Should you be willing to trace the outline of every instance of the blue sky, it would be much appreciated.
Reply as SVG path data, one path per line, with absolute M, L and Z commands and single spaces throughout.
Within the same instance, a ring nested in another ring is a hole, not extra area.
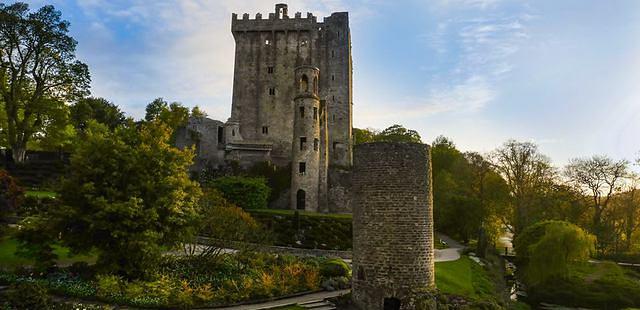
M 489 0 L 313 0 L 288 0 L 290 12 L 311 12 L 321 17 L 336 11 L 350 11 L 354 67 L 354 126 L 380 128 L 399 123 L 419 131 L 426 143 L 441 135 L 450 136 L 460 149 L 488 152 L 510 138 L 534 142 L 560 166 L 573 157 L 607 154 L 614 158 L 636 158 L 640 149 L 640 0 L 533 0 L 525 1 Z M 230 30 L 231 13 L 272 12 L 274 2 L 258 0 L 159 0 L 155 1 L 85 0 L 27 1 L 35 8 L 47 3 L 53 3 L 71 23 L 71 33 L 79 41 L 77 56 L 91 67 L 93 95 L 110 99 L 135 118 L 143 117 L 145 105 L 156 97 L 202 107 L 212 118 L 226 120 L 230 114 L 234 45 Z

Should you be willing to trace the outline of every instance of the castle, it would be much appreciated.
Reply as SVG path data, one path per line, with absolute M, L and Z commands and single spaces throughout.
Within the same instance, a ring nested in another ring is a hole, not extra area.
M 297 13 L 291 18 L 286 4 L 276 4 L 275 11 L 264 18 L 259 12 L 253 19 L 246 13 L 240 19 L 237 14 L 232 14 L 231 30 L 235 41 L 235 59 L 231 116 L 226 122 L 203 118 L 192 118 L 184 131 L 178 134 L 176 143 L 180 146 L 195 145 L 197 154 L 196 167 L 212 166 L 216 167 L 235 162 L 244 167 L 266 161 L 282 167 L 291 165 L 291 187 L 288 201 L 281 203 L 281 207 L 320 212 L 350 212 L 347 178 L 352 162 L 352 66 L 349 21 L 347 12 L 334 13 L 319 23 L 314 15 Z

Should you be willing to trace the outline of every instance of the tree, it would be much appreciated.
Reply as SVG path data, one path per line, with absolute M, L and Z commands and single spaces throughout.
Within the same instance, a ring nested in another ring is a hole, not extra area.
M 157 98 L 146 107 L 146 111 L 145 120 L 149 122 L 152 121 L 159 121 L 169 126 L 173 131 L 180 127 L 186 125 L 190 117 L 190 113 L 188 108 L 177 102 L 169 104 L 162 98 Z M 201 113 L 198 108 L 195 113 Z
M 180 150 L 170 145 L 170 130 L 162 123 L 148 123 L 140 125 L 123 126 L 111 131 L 91 120 L 71 159 L 70 173 L 63 181 L 60 191 L 61 206 L 49 211 L 40 235 L 60 236 L 60 242 L 76 253 L 86 253 L 95 248 L 99 253 L 97 265 L 105 271 L 118 273 L 131 278 L 148 276 L 160 257 L 163 247 L 175 246 L 193 234 L 193 225 L 198 215 L 198 203 L 201 193 L 200 186 L 189 178 L 188 169 L 192 163 L 193 153 L 191 149 Z
M 193 117 L 202 118 L 207 117 L 207 113 L 200 109 L 200 107 L 196 105 L 196 106 L 193 107 L 191 111 L 191 116 Z
M 114 130 L 117 127 L 124 124 L 126 119 L 123 112 L 119 108 L 117 105 L 103 98 L 91 97 L 87 97 L 79 100 L 70 107 L 70 112 L 71 124 L 77 129 L 81 131 L 85 130 L 90 120 L 94 120 L 98 123 L 106 125 L 110 130 Z
M 195 240 L 185 245 L 184 248 L 187 255 L 204 257 L 210 260 L 217 261 L 224 254 L 226 249 L 248 250 L 257 246 L 260 244 L 265 235 L 260 226 L 251 216 L 250 214 L 226 200 L 219 191 L 213 188 L 206 188 L 200 203 L 200 215 L 196 225 L 199 235 L 209 237 L 208 242 L 204 244 Z
M 69 22 L 61 19 L 61 13 L 49 4 L 30 14 L 28 4 L 19 2 L 11 5 L 0 4 L 0 96 L 3 104 L 2 111 L 6 118 L 6 129 L 7 141 L 13 152 L 14 161 L 19 162 L 24 161 L 27 144 L 43 127 L 52 110 L 52 103 L 69 102 L 88 93 L 90 79 L 88 67 L 83 63 L 77 61 L 75 55 L 76 41 L 68 35 Z
M 599 250 L 603 250 L 607 242 L 605 234 L 606 229 L 603 217 L 609 206 L 611 200 L 615 193 L 620 191 L 623 180 L 628 174 L 629 161 L 623 160 L 615 161 L 606 156 L 596 155 L 589 158 L 580 158 L 572 159 L 565 169 L 564 174 L 572 184 L 586 196 L 591 198 L 591 207 L 593 208 L 592 231 L 597 237 L 599 245 Z
M 536 202 L 539 198 L 541 193 L 548 187 L 553 185 L 556 173 L 551 164 L 549 159 L 538 151 L 537 145 L 529 142 L 520 142 L 513 140 L 509 140 L 505 144 L 494 151 L 490 156 L 492 163 L 496 170 L 504 179 L 508 186 L 511 197 L 511 209 L 503 213 L 503 222 L 515 235 L 527 226 L 534 222 Z
M 354 142 L 355 145 L 365 143 L 372 142 L 375 140 L 375 136 L 379 133 L 374 129 L 370 128 L 361 129 L 357 128 L 353 128 Z
M 385 129 L 375 136 L 375 141 L 394 142 L 405 142 L 422 143 L 421 138 L 417 131 L 409 129 L 407 129 L 401 125 L 395 124 Z
M 537 285 L 552 277 L 565 277 L 568 273 L 568 267 L 571 263 L 587 261 L 594 249 L 594 237 L 575 225 L 567 222 L 557 221 L 545 221 L 534 224 L 528 227 L 518 236 L 514 242 L 519 261 L 524 268 L 524 278 L 528 285 Z

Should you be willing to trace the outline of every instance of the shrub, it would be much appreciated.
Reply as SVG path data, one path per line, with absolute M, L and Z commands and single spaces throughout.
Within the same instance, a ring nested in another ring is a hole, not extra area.
M 113 131 L 91 122 L 71 157 L 70 172 L 64 180 L 59 193 L 62 205 L 49 210 L 46 221 L 40 226 L 43 234 L 60 238 L 61 245 L 71 248 L 74 253 L 87 253 L 95 249 L 98 253 L 97 266 L 107 273 L 115 273 L 130 278 L 149 278 L 164 249 L 178 244 L 192 234 L 192 225 L 198 214 L 198 203 L 201 193 L 198 183 L 189 179 L 188 170 L 192 163 L 193 153 L 191 149 L 181 150 L 171 145 L 171 130 L 159 123 L 146 123 L 142 125 L 129 124 Z
M 212 187 L 220 191 L 225 198 L 230 202 L 244 209 L 262 209 L 267 208 L 268 201 L 270 193 L 270 188 L 268 187 L 264 178 L 257 178 L 233 176 L 223 177 L 215 179 L 210 183 Z
M 7 294 L 7 298 L 10 305 L 16 309 L 23 310 L 21 309 L 32 310 L 46 310 L 51 308 L 51 298 L 49 297 L 47 289 L 42 285 L 38 283 L 24 282 L 18 282 L 18 283 L 11 285 Z
M 324 214 L 291 212 L 282 210 L 249 210 L 252 217 L 270 232 L 270 236 L 274 245 L 315 249 L 340 250 L 350 250 L 352 247 L 352 221 L 350 215 L 336 214 Z
M 18 213 L 23 216 L 35 216 L 39 215 L 44 214 L 50 209 L 59 203 L 59 199 L 48 197 L 26 196 L 22 205 Z
M 16 179 L 11 176 L 6 170 L 0 170 L 0 221 L 4 220 L 4 218 L 8 213 L 17 211 L 24 199 L 24 189 L 18 186 Z
M 99 275 L 96 277 L 97 285 L 97 290 L 96 295 L 99 297 L 108 299 L 115 298 L 119 298 L 122 294 L 123 281 L 121 277 L 113 275 Z
M 320 268 L 320 274 L 324 277 L 328 278 L 335 277 L 347 277 L 351 275 L 351 268 L 341 259 L 331 259 L 323 262 Z

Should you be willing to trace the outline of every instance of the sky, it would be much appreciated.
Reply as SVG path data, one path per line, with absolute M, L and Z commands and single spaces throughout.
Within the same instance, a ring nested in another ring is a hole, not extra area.
M 288 12 L 312 12 L 321 18 L 337 11 L 348 11 L 350 15 L 353 55 L 354 105 L 354 127 L 382 129 L 397 123 L 418 131 L 427 144 L 440 135 L 448 137 L 463 151 L 489 152 L 509 139 L 534 142 L 560 167 L 573 158 L 604 154 L 616 159 L 640 158 L 640 0 L 404 0 L 290 0 Z M 143 117 L 146 104 L 159 97 L 204 109 L 211 118 L 224 121 L 230 116 L 234 53 L 234 43 L 230 28 L 231 13 L 267 14 L 273 11 L 275 2 L 260 0 L 35 0 L 27 2 L 34 8 L 52 3 L 71 24 L 70 33 L 78 41 L 77 57 L 91 67 L 92 95 L 107 98 L 136 119 Z

